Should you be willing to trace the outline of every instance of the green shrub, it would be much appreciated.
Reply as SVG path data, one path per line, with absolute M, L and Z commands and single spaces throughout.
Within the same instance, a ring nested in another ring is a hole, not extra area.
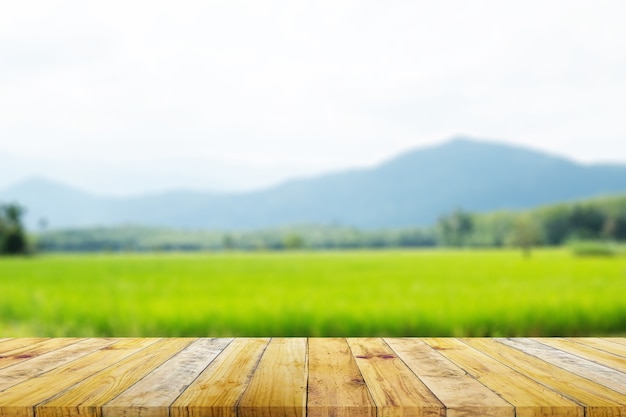
M 605 241 L 589 240 L 576 240 L 568 242 L 568 246 L 575 256 L 614 256 L 619 254 L 618 246 L 613 243 Z

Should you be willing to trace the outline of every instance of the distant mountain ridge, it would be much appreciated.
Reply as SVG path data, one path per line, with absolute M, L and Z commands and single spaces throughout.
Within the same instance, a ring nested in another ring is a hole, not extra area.
M 46 218 L 52 228 L 130 224 L 151 226 L 206 229 L 254 229 L 299 224 L 338 224 L 368 229 L 389 227 L 420 226 L 431 224 L 442 214 L 459 207 L 474 211 L 488 211 L 502 209 L 523 209 L 563 201 L 626 192 L 626 165 L 582 165 L 563 158 L 519 147 L 462 138 L 457 138 L 436 146 L 417 149 L 403 154 L 371 169 L 348 170 L 306 179 L 298 179 L 261 191 L 233 193 L 208 193 L 180 191 L 128 198 L 114 198 L 96 197 L 84 192 L 40 179 L 26 181 L 0 191 L 0 201 L 18 201 L 28 209 L 28 224 L 34 228 L 38 219 Z

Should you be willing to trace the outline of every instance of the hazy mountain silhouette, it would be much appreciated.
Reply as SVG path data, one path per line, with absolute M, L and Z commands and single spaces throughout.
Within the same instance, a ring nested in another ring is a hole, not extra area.
M 520 209 L 557 202 L 614 193 L 626 192 L 626 165 L 583 165 L 555 156 L 518 147 L 459 138 L 437 146 L 417 149 L 403 154 L 371 169 L 348 170 L 306 179 L 296 179 L 266 190 L 241 193 L 209 193 L 178 191 L 131 198 L 103 198 L 41 179 L 29 180 L 0 191 L 0 200 L 19 202 L 28 208 L 28 221 L 31 226 L 40 218 L 46 218 L 52 228 L 123 224 L 194 228 L 239 229 L 261 228 L 292 224 L 335 223 L 366 228 L 393 227 L 432 224 L 440 215 L 458 207 L 474 211 L 487 211 L 501 209 Z

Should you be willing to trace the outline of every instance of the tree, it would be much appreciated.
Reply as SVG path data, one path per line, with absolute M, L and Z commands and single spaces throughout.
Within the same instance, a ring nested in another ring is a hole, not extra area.
M 619 213 L 619 214 L 606 217 L 605 222 L 603 226 L 602 233 L 602 237 L 607 239 L 620 240 L 626 240 L 626 213 Z
M 570 215 L 569 220 L 572 233 L 575 237 L 585 239 L 596 239 L 600 237 L 603 231 L 603 226 L 605 226 L 606 216 L 599 207 L 596 207 L 592 205 L 575 205 Z
M 284 237 L 284 241 L 283 243 L 285 248 L 291 250 L 299 249 L 303 248 L 304 244 L 304 239 L 297 233 L 293 232 Z
M 236 245 L 236 244 L 235 240 L 233 236 L 229 234 L 225 234 L 222 239 L 222 245 L 223 249 L 227 250 L 231 250 L 235 249 Z
M 525 256 L 530 256 L 532 246 L 541 243 L 542 231 L 539 225 L 530 215 L 525 214 L 519 216 L 514 223 L 509 239 L 509 243 L 514 246 L 517 246 L 521 248 Z
M 474 228 L 474 220 L 472 214 L 461 209 L 457 209 L 450 214 L 439 217 L 438 225 L 438 229 L 441 242 L 445 245 L 452 246 L 462 246 L 466 243 Z
M 27 242 L 23 225 L 21 220 L 25 210 L 17 204 L 7 204 L 5 205 L 0 205 L 0 254 L 22 254 L 27 252 Z
M 539 214 L 545 235 L 545 242 L 549 245 L 561 245 L 567 240 L 572 230 L 570 222 L 571 208 L 565 205 L 558 205 L 544 210 Z

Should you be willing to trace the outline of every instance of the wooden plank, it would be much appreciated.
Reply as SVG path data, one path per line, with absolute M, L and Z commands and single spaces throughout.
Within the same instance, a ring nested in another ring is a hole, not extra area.
M 195 341 L 187 347 L 137 383 L 121 394 L 104 405 L 102 411 L 103 417 L 169 417 L 169 407 L 232 340 L 228 339 L 203 338 Z
M 600 350 L 617 355 L 622 357 L 626 357 L 626 345 L 621 345 L 609 340 L 598 338 L 568 338 L 577 343 L 592 347 L 596 349 Z
M 147 374 L 193 342 L 196 339 L 186 338 L 170 338 L 161 340 L 99 372 L 87 378 L 56 396 L 36 406 L 35 412 L 38 417 L 102 417 L 102 405 L 106 403 L 127 389 Z
M 4 351 L 4 348 L 3 350 L 2 345 L 6 342 L 10 340 L 15 340 L 15 338 L 3 338 L 1 339 L 0 340 L 0 353 Z
M 269 343 L 239 403 L 238 412 L 238 417 L 302 417 L 306 415 L 307 378 L 307 338 L 274 338 Z
M 104 348 L 114 343 L 117 340 L 111 339 L 83 339 L 78 342 L 70 345 L 41 355 L 28 361 L 13 365 L 0 370 L 0 392 L 10 387 L 26 381 L 87 355 L 98 349 Z
M 602 417 L 615 416 L 626 417 L 626 387 L 615 375 L 626 375 L 625 344 L 609 339 L 587 338 L 481 339 L 411 338 L 329 339 L 315 338 L 247 339 L 64 339 L 6 339 L 0 346 L 10 343 L 17 347 L 0 356 L 0 416 L 36 417 L 283 417 L 312 417 L 481 416 L 527 417 L 534 416 Z
M 619 338 L 603 338 L 608 341 L 626 346 L 626 337 L 623 337 Z
M 42 402 L 92 375 L 157 342 L 158 339 L 145 339 L 128 339 L 122 340 L 79 358 L 67 364 L 11 387 L 0 393 L 0 416 L 25 417 L 34 417 L 34 406 Z
M 484 352 L 509 367 L 525 375 L 543 385 L 585 406 L 587 417 L 613 415 L 617 416 L 626 415 L 626 397 L 601 385 L 556 366 L 491 339 L 463 339 L 466 343 Z
M 626 372 L 626 357 L 619 356 L 578 343 L 574 341 L 557 338 L 543 338 L 537 340 L 544 344 L 600 364 L 622 372 Z
M 534 340 L 523 338 L 516 338 L 512 339 L 496 339 L 500 342 L 515 348 L 525 353 L 536 357 L 557 366 L 570 372 L 594 381 L 616 391 L 626 395 L 626 374 L 610 368 L 579 357 L 570 353 L 559 350 Z
M 490 356 L 476 349 L 457 339 L 425 338 L 424 341 L 473 377 L 502 397 L 508 402 L 514 405 L 516 417 L 573 416 L 584 417 L 584 411 L 581 406 L 523 374 L 512 369 Z
M 515 411 L 513 406 L 464 371 L 424 342 L 417 339 L 404 339 L 390 338 L 384 340 L 418 377 L 446 407 L 446 417 L 482 416 L 487 417 L 515 417 Z
M 28 360 L 68 345 L 76 343 L 82 339 L 75 338 L 56 338 L 54 339 L 45 339 L 37 343 L 3 353 L 0 357 L 0 369 Z
M 307 417 L 376 417 L 376 410 L 375 405 L 350 349 L 345 339 L 333 338 L 310 338 L 308 349 L 309 376 L 308 383 Z
M 266 338 L 256 338 L 252 339 L 238 338 L 229 344 L 224 350 L 177 399 L 170 407 L 170 417 L 237 417 L 237 406 L 245 390 L 248 385 L 264 351 L 267 347 L 270 339 Z
M 48 339 L 46 338 L 14 338 L 6 340 L 0 344 L 0 355 L 3 355 L 8 352 L 18 349 L 34 345 Z
M 378 417 L 416 416 L 445 416 L 445 407 L 436 397 L 415 375 L 385 342 L 379 338 L 349 338 L 348 342 L 357 364 L 374 400 L 378 410 Z

